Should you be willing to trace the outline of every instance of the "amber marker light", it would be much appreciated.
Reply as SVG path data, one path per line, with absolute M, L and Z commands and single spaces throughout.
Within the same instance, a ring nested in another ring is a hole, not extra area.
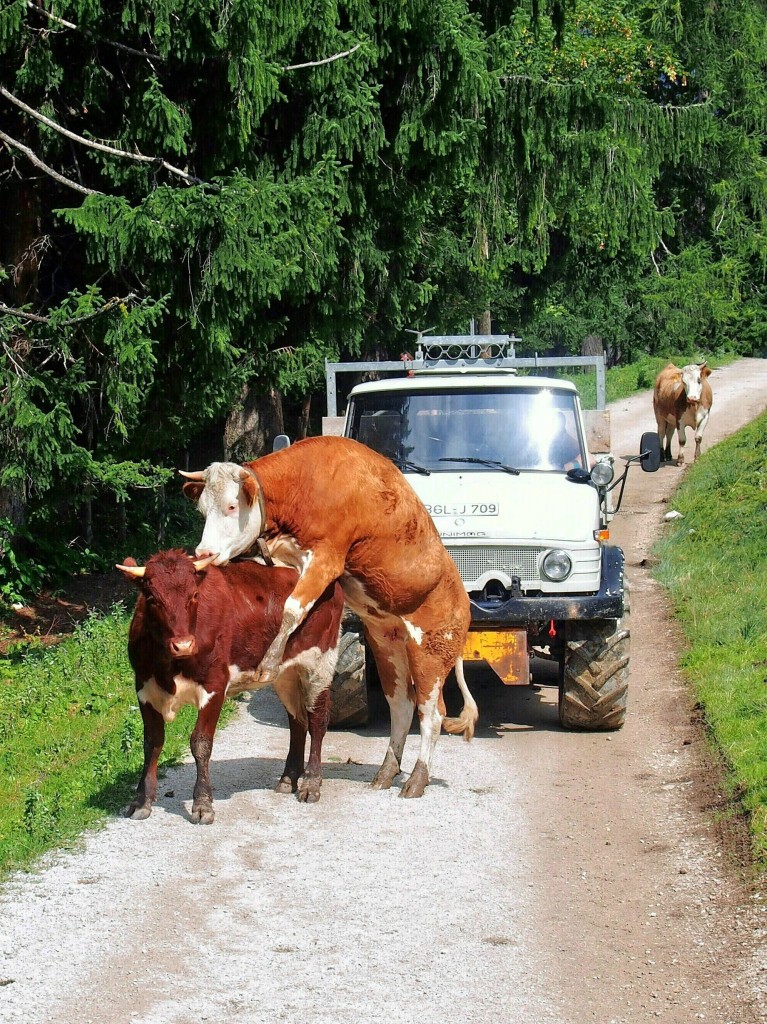
M 609 541 L 610 537 L 610 533 L 609 529 L 594 530 L 594 539 L 599 542 L 605 542 Z

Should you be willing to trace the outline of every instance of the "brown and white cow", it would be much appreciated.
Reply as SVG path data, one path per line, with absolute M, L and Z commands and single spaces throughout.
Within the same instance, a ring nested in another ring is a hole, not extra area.
M 154 554 L 142 568 L 131 559 L 116 567 L 137 583 L 140 592 L 130 628 L 128 647 L 144 728 L 144 762 L 142 776 L 126 815 L 140 820 L 150 815 L 157 788 L 157 764 L 164 742 L 165 721 L 171 721 L 185 703 L 198 707 L 197 722 L 191 736 L 191 748 L 197 767 L 191 819 L 208 824 L 214 820 L 209 768 L 214 735 L 224 699 L 263 686 L 255 671 L 280 628 L 284 603 L 297 581 L 294 569 L 266 566 L 250 561 L 219 567 L 193 560 L 182 551 L 174 550 Z M 339 585 L 331 585 L 320 595 L 311 612 L 290 638 L 272 683 L 287 712 L 290 726 L 290 744 L 284 772 L 276 787 L 276 792 L 297 792 L 300 801 L 318 801 L 321 783 L 321 749 L 329 718 L 330 688 L 335 669 L 344 597 Z M 306 731 L 310 735 L 310 757 L 304 773 Z
M 282 625 L 259 670 L 260 679 L 270 681 L 279 664 L 286 641 L 331 582 L 339 580 L 347 603 L 362 621 L 391 713 L 391 737 L 385 758 L 373 781 L 374 788 L 388 789 L 401 770 L 401 758 L 415 707 L 419 713 L 421 740 L 417 764 L 399 795 L 420 797 L 428 783 L 431 758 L 441 728 L 472 738 L 478 710 L 465 682 L 461 657 L 470 621 L 469 601 L 457 568 L 444 547 L 432 519 L 404 476 L 389 460 L 356 441 L 341 437 L 312 437 L 243 466 L 216 462 L 202 472 L 189 474 L 183 492 L 197 503 L 206 521 L 197 557 L 213 554 L 219 565 L 265 541 L 271 559 L 298 567 L 301 578 L 286 601 Z M 465 702 L 460 717 L 446 720 L 442 688 L 453 666 Z
M 671 461 L 671 441 L 675 429 L 678 433 L 679 445 L 677 465 L 684 465 L 684 447 L 686 443 L 686 427 L 694 429 L 695 447 L 694 459 L 699 458 L 703 433 L 708 421 L 713 399 L 712 389 L 707 379 L 712 372 L 705 362 L 690 364 L 680 368 L 671 363 L 662 370 L 656 379 L 653 396 L 653 404 L 661 447 L 661 457 L 663 461 Z

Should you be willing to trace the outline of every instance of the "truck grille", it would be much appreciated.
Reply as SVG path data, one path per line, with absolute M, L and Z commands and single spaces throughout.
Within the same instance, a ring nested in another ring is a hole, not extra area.
M 488 571 L 497 570 L 512 576 L 518 576 L 522 583 L 536 583 L 540 581 L 539 562 L 542 552 L 546 549 L 539 547 L 462 547 L 446 545 L 447 550 L 457 566 L 464 584 L 471 584 Z

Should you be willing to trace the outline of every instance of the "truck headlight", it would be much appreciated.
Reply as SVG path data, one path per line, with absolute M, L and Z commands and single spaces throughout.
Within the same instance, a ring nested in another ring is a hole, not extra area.
M 614 473 L 612 465 L 607 461 L 602 461 L 596 463 L 591 470 L 591 481 L 598 487 L 607 487 L 613 479 Z
M 547 578 L 553 582 L 558 582 L 566 579 L 570 574 L 572 567 L 571 559 L 566 551 L 559 549 L 554 549 L 546 554 L 542 562 L 542 571 Z

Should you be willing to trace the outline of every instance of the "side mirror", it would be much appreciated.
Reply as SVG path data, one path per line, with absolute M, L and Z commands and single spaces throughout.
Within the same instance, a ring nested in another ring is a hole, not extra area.
M 272 451 L 276 452 L 289 447 L 291 443 L 288 435 L 282 434 L 277 434 L 273 440 Z
M 646 472 L 655 472 L 659 469 L 661 462 L 660 438 L 656 432 L 645 432 L 640 439 L 640 464 L 642 469 Z

